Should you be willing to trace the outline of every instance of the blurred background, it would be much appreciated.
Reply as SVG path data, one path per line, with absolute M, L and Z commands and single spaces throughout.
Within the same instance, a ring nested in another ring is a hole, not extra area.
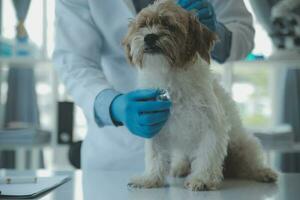
M 35 169 L 39 168 L 54 169 L 73 169 L 79 167 L 79 159 L 80 141 L 84 139 L 86 132 L 86 125 L 83 113 L 72 101 L 65 90 L 63 84 L 59 82 L 52 66 L 51 59 L 54 43 L 55 0 L 0 0 L 0 122 L 0 168 Z M 232 96 L 237 103 L 242 119 L 249 132 L 254 133 L 261 141 L 265 149 L 267 161 L 278 170 L 288 172 L 300 172 L 300 75 L 298 69 L 300 65 L 300 7 L 297 1 L 283 0 L 244 0 L 247 6 L 254 16 L 254 25 L 256 32 L 254 50 L 245 60 L 221 65 L 213 62 L 213 69 L 218 75 L 222 84 Z M 278 5 L 285 1 L 289 5 Z

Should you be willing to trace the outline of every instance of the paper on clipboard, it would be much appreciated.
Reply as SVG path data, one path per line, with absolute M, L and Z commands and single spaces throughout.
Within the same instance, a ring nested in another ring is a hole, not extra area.
M 38 178 L 36 183 L 18 184 L 0 184 L 0 192 L 1 190 L 0 198 L 8 198 L 6 199 L 12 198 L 16 199 L 21 198 L 33 198 L 48 192 L 65 183 L 70 180 L 70 177 L 66 176 L 56 176 L 52 177 L 40 177 Z

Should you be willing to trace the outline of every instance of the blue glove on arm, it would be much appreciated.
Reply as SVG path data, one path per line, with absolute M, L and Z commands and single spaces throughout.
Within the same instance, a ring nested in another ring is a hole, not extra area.
M 151 138 L 159 132 L 162 128 L 166 122 L 169 116 L 170 111 L 171 103 L 170 101 L 157 101 L 156 98 L 159 94 L 159 90 L 138 90 L 125 94 L 120 95 L 115 98 L 112 102 L 110 107 L 110 111 L 111 117 L 116 124 L 120 125 L 124 124 L 133 134 L 146 138 Z
M 217 22 L 215 12 L 213 6 L 206 0 L 179 0 L 178 3 L 180 6 L 189 11 L 196 11 L 196 14 L 200 22 L 207 26 L 211 31 L 215 32 L 216 30 Z
M 223 24 L 217 21 L 215 12 L 213 7 L 211 3 L 207 0 L 178 0 L 177 4 L 189 11 L 196 11 L 196 15 L 201 23 L 205 25 L 213 32 L 217 33 L 219 38 L 219 42 L 216 43 L 214 48 L 212 52 L 212 57 L 217 61 L 220 63 L 223 63 L 229 58 L 231 50 L 232 36 L 232 32 L 227 29 Z

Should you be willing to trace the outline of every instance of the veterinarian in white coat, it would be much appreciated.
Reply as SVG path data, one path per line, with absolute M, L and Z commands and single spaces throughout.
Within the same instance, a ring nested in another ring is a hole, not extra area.
M 53 57 L 56 68 L 60 77 L 64 82 L 74 100 L 83 110 L 87 119 L 88 127 L 88 132 L 82 147 L 82 170 L 105 169 L 143 169 L 143 151 L 144 137 L 153 137 L 163 125 L 163 121 L 149 133 L 144 133 L 138 125 L 134 124 L 134 120 L 125 121 L 124 118 L 134 116 L 131 111 L 121 110 L 128 102 L 132 94 L 127 95 L 136 88 L 136 70 L 127 64 L 122 46 L 122 39 L 127 30 L 128 19 L 134 18 L 136 12 L 146 5 L 150 0 L 72 0 L 56 0 L 56 45 Z M 222 62 L 244 58 L 251 50 L 253 46 L 254 29 L 252 27 L 252 19 L 242 0 L 187 0 L 178 2 L 183 7 L 189 10 L 199 9 L 199 20 L 218 33 L 220 39 L 211 56 L 216 60 Z M 169 104 L 165 112 L 161 114 L 159 119 L 167 119 Z M 158 105 L 162 107 L 167 105 Z

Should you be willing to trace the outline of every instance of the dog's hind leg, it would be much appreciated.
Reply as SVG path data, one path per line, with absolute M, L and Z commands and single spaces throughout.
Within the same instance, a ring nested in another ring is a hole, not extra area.
M 164 157 L 157 152 L 153 146 L 153 142 L 152 140 L 148 140 L 145 144 L 145 171 L 144 175 L 132 178 L 128 184 L 128 186 L 135 188 L 155 188 L 164 186 L 165 181 L 165 177 L 167 173 L 168 169 L 167 171 L 168 162 L 165 157 Z
M 270 169 L 265 166 L 263 157 L 263 153 L 262 148 L 258 140 L 253 136 L 246 132 L 244 128 L 234 101 L 233 101 L 228 93 L 216 82 L 214 86 L 214 90 L 224 109 L 228 120 L 231 125 L 231 129 L 228 134 L 229 134 L 230 140 L 228 146 L 228 154 L 225 160 L 225 168 L 224 173 L 225 177 L 235 177 L 240 178 L 251 179 L 263 182 L 273 182 L 277 180 L 277 174 Z
M 228 154 L 225 160 L 224 169 L 224 176 L 234 178 L 248 179 L 255 180 L 261 182 L 275 182 L 277 179 L 277 175 L 274 171 L 267 167 L 265 165 L 263 157 L 263 153 L 262 148 L 259 142 L 255 137 L 251 135 L 241 128 L 237 128 L 237 129 L 233 127 L 233 131 L 237 131 L 240 133 L 231 133 L 231 138 L 228 147 Z

